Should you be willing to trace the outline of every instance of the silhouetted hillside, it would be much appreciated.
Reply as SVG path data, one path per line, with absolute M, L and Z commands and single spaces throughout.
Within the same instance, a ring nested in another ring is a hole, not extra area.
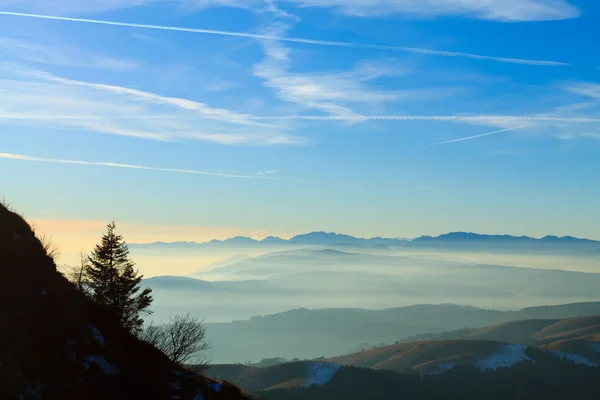
M 300 361 L 281 364 L 264 368 L 240 365 L 211 365 L 206 371 L 207 375 L 216 379 L 220 379 L 229 381 L 241 387 L 247 392 L 254 393 L 263 390 L 268 390 L 276 387 L 280 388 L 284 386 L 291 387 L 301 386 L 306 383 L 311 369 L 314 365 L 321 365 L 322 363 L 307 361 Z
M 356 400 L 368 399 L 437 400 L 441 399 L 460 400 L 469 399 L 514 400 L 580 399 L 590 400 L 600 398 L 600 386 L 596 383 L 600 377 L 599 368 L 591 368 L 575 364 L 532 349 L 531 354 L 539 360 L 537 363 L 523 362 L 509 368 L 489 369 L 483 370 L 472 367 L 461 367 L 438 374 L 421 376 L 413 373 L 400 373 L 352 367 L 343 367 L 328 381 L 322 385 L 314 385 L 304 388 L 278 389 L 259 392 L 260 400 L 329 400 L 333 399 Z
M 134 337 L 109 315 L 88 300 L 56 270 L 56 266 L 23 218 L 0 205 L 0 344 L 0 386 L 3 399 L 169 399 L 178 398 L 186 400 L 213 399 L 243 399 L 244 397 L 236 387 L 210 380 L 174 364 L 161 352 Z

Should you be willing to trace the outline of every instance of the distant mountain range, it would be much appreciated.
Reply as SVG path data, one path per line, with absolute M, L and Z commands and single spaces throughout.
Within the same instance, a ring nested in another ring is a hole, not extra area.
M 423 248 L 470 249 L 492 248 L 521 250 L 534 249 L 564 249 L 600 251 L 600 241 L 570 237 L 546 236 L 542 238 L 534 238 L 526 236 L 496 235 L 489 235 L 461 232 L 453 232 L 435 237 L 429 236 L 423 236 L 413 239 L 376 237 L 372 238 L 361 238 L 343 234 L 322 232 L 313 232 L 295 236 L 287 240 L 277 237 L 271 236 L 261 240 L 240 236 L 222 240 L 213 240 L 201 243 L 193 242 L 158 242 L 142 244 L 138 243 L 129 244 L 132 248 L 145 249 L 166 249 L 247 248 L 258 248 L 263 247 L 270 248 L 282 246 L 292 247 L 313 246 L 342 247 L 360 247 L 382 249 L 398 247 L 407 248 Z

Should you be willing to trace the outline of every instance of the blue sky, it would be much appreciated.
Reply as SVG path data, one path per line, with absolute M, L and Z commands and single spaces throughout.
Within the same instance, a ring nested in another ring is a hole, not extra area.
M 330 0 L 207 0 L 185 1 L 118 0 L 0 0 L 0 161 L 2 194 L 29 218 L 58 231 L 68 224 L 114 220 L 131 227 L 129 240 L 134 241 L 151 226 L 155 240 L 173 240 L 178 229 L 193 239 L 242 233 L 257 236 L 324 230 L 360 235 L 408 237 L 456 230 L 541 236 L 551 234 L 600 238 L 600 55 L 597 51 L 600 4 L 591 0 Z M 384 120 L 364 117 L 385 116 Z

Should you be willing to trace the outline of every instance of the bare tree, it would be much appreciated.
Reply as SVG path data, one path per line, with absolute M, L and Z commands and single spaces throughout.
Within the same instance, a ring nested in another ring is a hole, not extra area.
M 64 272 L 63 273 L 67 279 L 75 285 L 82 293 L 87 293 L 86 280 L 85 271 L 87 267 L 88 263 L 88 257 L 82 250 L 79 255 L 79 260 L 78 264 L 74 266 L 70 265 L 67 265 L 62 268 Z
M 206 332 L 203 322 L 197 318 L 191 316 L 189 313 L 184 315 L 176 315 L 170 318 L 170 322 L 158 325 L 151 323 L 147 325 L 141 335 L 141 339 L 153 345 L 164 353 L 174 362 L 180 364 L 193 364 L 195 370 L 199 370 L 205 367 L 207 363 L 207 359 L 198 353 L 208 350 L 210 346 L 205 340 Z
M 55 261 L 60 255 L 60 251 L 57 245 L 53 243 L 51 237 L 45 234 L 37 235 L 34 224 L 32 225 L 32 229 L 34 233 L 38 238 L 46 254 Z

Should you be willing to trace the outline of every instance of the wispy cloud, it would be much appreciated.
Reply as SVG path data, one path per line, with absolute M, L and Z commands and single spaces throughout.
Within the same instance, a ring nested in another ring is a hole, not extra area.
M 397 96 L 391 92 L 371 90 L 366 86 L 366 81 L 376 77 L 378 73 L 373 76 L 369 76 L 357 70 L 346 73 L 294 73 L 290 71 L 292 64 L 290 55 L 291 50 L 277 42 L 267 41 L 263 43 L 265 51 L 265 59 L 253 67 L 255 76 L 264 80 L 266 86 L 274 90 L 278 98 L 284 101 L 298 104 L 305 108 L 313 109 L 336 115 L 355 115 L 354 111 L 346 105 L 349 103 L 364 102 L 379 102 L 395 100 Z
M 46 15 L 0 11 L 0 15 L 44 19 L 116 26 L 145 29 L 149 29 L 204 34 L 227 36 L 256 39 L 289 42 L 325 46 L 331 46 L 361 49 L 370 49 L 386 51 L 415 53 L 434 56 L 457 57 L 517 64 L 525 65 L 548 66 L 566 66 L 571 65 L 564 62 L 541 60 L 536 60 L 491 56 L 468 53 L 395 46 L 380 45 L 311 39 L 272 35 L 241 32 L 168 26 L 130 23 L 103 20 L 65 17 L 53 15 Z
M 437 143 L 435 144 L 437 145 L 441 145 L 459 142 L 470 140 L 483 137 L 497 134 L 509 131 L 511 131 L 528 127 L 528 125 L 523 125 L 525 126 L 521 126 L 510 128 L 504 129 L 486 133 L 477 135 L 450 140 Z
M 9 7 L 15 9 L 46 13 L 57 13 L 63 15 L 71 13 L 82 14 L 96 13 L 135 7 L 157 2 L 154 0 L 88 0 L 84 1 L 76 0 L 0 0 L 0 7 Z
M 215 172 L 210 172 L 194 170 L 152 167 L 136 165 L 115 163 L 74 160 L 37 157 L 32 156 L 8 153 L 0 153 L 0 159 L 4 159 L 24 161 L 45 163 L 68 164 L 76 165 L 97 166 L 116 168 L 130 169 L 150 171 L 157 171 L 177 173 L 209 176 L 225 178 L 244 179 L 278 180 L 277 178 L 263 177 L 250 174 L 248 175 L 228 174 Z
M 268 170 L 266 171 L 255 173 L 255 175 L 261 175 L 272 174 L 280 171 L 276 170 Z
M 600 133 L 598 132 L 592 132 L 586 131 L 584 132 L 571 132 L 561 133 L 557 136 L 561 139 L 565 140 L 584 139 L 600 140 Z
M 356 116 L 360 114 L 355 109 L 357 105 L 375 105 L 402 100 L 408 100 L 412 103 L 419 101 L 442 97 L 456 91 L 451 88 L 439 88 L 392 90 L 383 90 L 374 87 L 373 82 L 379 78 L 388 77 L 397 77 L 409 75 L 414 71 L 412 67 L 392 59 L 385 59 L 365 61 L 356 64 L 353 69 L 346 71 L 300 73 L 292 71 L 294 64 L 291 49 L 276 41 L 262 41 L 265 53 L 265 59 L 253 67 L 254 75 L 264 80 L 264 84 L 275 91 L 276 96 L 283 101 L 297 104 L 304 108 L 317 110 L 329 114 L 341 116 Z M 288 25 L 276 24 L 271 27 L 269 34 L 284 32 L 288 29 Z
M 345 14 L 356 16 L 378 16 L 401 15 L 424 18 L 443 16 L 465 16 L 488 20 L 511 22 L 557 20 L 575 18 L 581 14 L 578 8 L 564 0 L 457 0 L 453 1 L 443 0 L 330 0 L 326 1 L 318 0 L 283 0 L 285 1 L 307 7 L 332 7 Z
M 188 99 L 166 96 L 125 87 L 72 80 L 36 71 L 28 71 L 19 75 L 20 79 L 0 79 L 0 122 L 56 129 L 66 129 L 89 133 L 111 134 L 153 140 L 200 140 L 229 145 L 256 145 L 301 144 L 307 140 L 293 133 L 283 125 L 249 120 L 251 114 L 239 119 L 240 114 L 221 108 L 217 108 Z
M 563 85 L 563 89 L 570 93 L 579 95 L 594 99 L 600 100 L 600 84 L 596 83 L 588 82 L 578 82 L 574 83 Z
M 289 18 L 297 20 L 297 17 L 289 13 L 278 5 L 276 0 L 194 0 L 192 3 L 185 0 L 180 0 L 180 4 L 185 7 L 191 9 L 198 9 L 216 7 L 233 7 L 246 9 L 258 13 L 262 13 L 266 12 L 281 18 Z
M 98 90 L 110 92 L 119 95 L 127 95 L 144 101 L 172 106 L 183 109 L 200 113 L 203 117 L 213 119 L 224 121 L 241 121 L 250 116 L 237 114 L 225 109 L 215 108 L 211 107 L 206 104 L 182 98 L 170 97 L 125 87 L 111 85 L 86 82 L 62 78 L 45 72 L 36 72 L 31 74 L 42 79 L 66 85 L 77 86 Z
M 573 118 L 553 116 L 523 116 L 501 115 L 477 115 L 471 116 L 449 115 L 376 115 L 371 116 L 365 115 L 332 115 L 328 116 L 310 115 L 288 115 L 286 116 L 235 116 L 238 118 L 269 121 L 270 120 L 294 120 L 317 121 L 426 121 L 449 122 L 473 122 L 492 125 L 520 122 L 557 122 L 573 124 L 593 124 L 600 123 L 600 118 L 573 117 Z
M 487 0 L 329 0 L 281 0 L 277 2 L 273 0 L 177 0 L 175 4 L 186 9 L 192 9 L 216 7 L 237 7 L 259 12 L 265 11 L 281 17 L 294 17 L 276 3 L 296 5 L 304 7 L 322 7 L 332 8 L 344 14 L 363 17 L 399 15 L 420 18 L 429 18 L 443 16 L 463 16 L 480 19 L 509 22 L 556 20 L 575 18 L 582 14 L 579 9 L 566 0 L 505 0 L 501 1 Z M 67 14 L 95 13 L 146 5 L 157 2 L 157 0 L 89 0 L 85 1 L 71 0 L 0 0 L 0 7 L 13 7 L 18 4 L 20 10 L 27 10 L 33 12 Z
M 99 54 L 97 54 L 75 48 L 64 43 L 50 43 L 40 39 L 33 41 L 20 38 L 10 37 L 0 37 L 0 53 L 5 57 L 9 56 L 16 60 L 39 64 L 48 64 L 79 67 L 86 67 L 119 70 L 127 70 L 137 68 L 137 63 L 130 61 L 117 59 Z

